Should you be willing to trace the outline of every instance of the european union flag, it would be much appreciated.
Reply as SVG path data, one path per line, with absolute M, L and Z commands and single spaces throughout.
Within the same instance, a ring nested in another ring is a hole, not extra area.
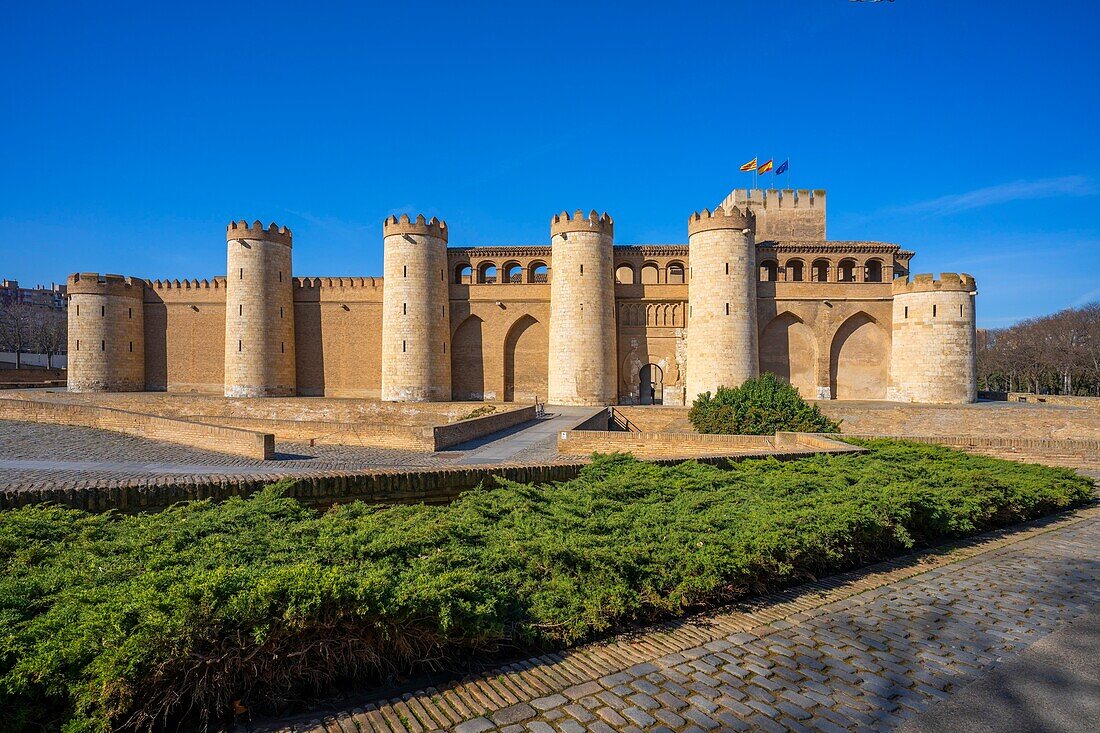
M 776 176 L 781 175 L 787 171 L 789 167 L 789 159 L 787 159 L 776 168 L 775 173 Z

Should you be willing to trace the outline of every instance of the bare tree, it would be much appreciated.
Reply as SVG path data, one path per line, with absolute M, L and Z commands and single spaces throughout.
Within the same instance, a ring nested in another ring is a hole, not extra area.
M 1080 308 L 1066 310 L 1046 316 L 1026 320 L 1007 328 L 980 332 L 977 343 L 978 382 L 987 390 L 1002 391 L 1027 391 L 1057 394 L 1100 394 L 1100 303 L 1093 303 Z
M 67 341 L 67 321 L 64 313 L 50 310 L 38 313 L 33 323 L 33 340 L 36 349 L 47 356 L 47 368 L 53 369 L 52 362 L 53 357 L 66 351 Z
M 15 353 L 16 360 L 15 365 L 18 370 L 22 365 L 21 355 L 32 349 L 34 329 L 33 324 L 35 315 L 31 306 L 25 303 L 13 301 L 0 306 L 0 346 L 6 351 L 11 351 Z

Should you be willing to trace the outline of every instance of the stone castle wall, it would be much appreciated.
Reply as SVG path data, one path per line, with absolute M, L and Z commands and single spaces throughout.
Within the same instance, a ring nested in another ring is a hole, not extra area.
M 757 270 L 751 220 L 743 211 L 733 208 L 726 210 L 718 209 L 713 214 L 706 210 L 689 218 L 689 250 L 692 254 L 689 271 L 689 311 L 687 325 L 687 394 L 691 397 L 706 392 L 715 392 L 721 386 L 734 387 L 758 375 L 759 365 L 756 301 Z
M 70 303 L 68 318 L 68 382 L 70 390 L 95 392 L 116 391 L 141 391 L 145 385 L 144 311 L 142 304 L 144 289 L 143 281 L 117 275 L 100 275 L 96 273 L 79 273 L 69 277 L 67 286 Z
M 548 401 L 555 404 L 599 405 L 613 402 L 617 394 L 617 368 L 614 348 L 615 340 L 614 265 L 613 256 L 613 221 L 606 213 L 601 216 L 593 210 L 587 217 L 579 210 L 571 217 L 565 211 L 554 217 L 551 227 L 553 265 L 551 280 L 551 310 L 548 347 L 550 368 L 548 384 Z
M 274 224 L 264 230 L 258 221 L 250 227 L 243 220 L 227 227 L 227 253 L 224 394 L 231 397 L 264 397 L 292 395 L 296 393 L 296 375 L 291 232 Z
M 887 398 L 893 401 L 935 403 L 973 403 L 977 397 L 975 354 L 975 285 L 973 277 L 944 272 L 938 280 L 929 275 L 919 275 L 911 282 L 899 279 L 893 283 L 893 313 L 891 377 Z
M 813 239 L 762 240 L 752 232 L 787 217 L 790 234 L 823 236 L 824 195 L 759 192 L 748 196 L 736 222 L 710 213 L 691 217 L 689 244 L 614 246 L 611 217 L 558 215 L 547 244 L 509 247 L 448 247 L 445 223 L 392 217 L 384 226 L 385 277 L 292 277 L 290 231 L 240 223 L 227 230 L 227 275 L 201 281 L 108 279 L 106 289 L 93 274 L 71 290 L 70 332 L 70 384 L 77 389 L 296 395 L 408 400 L 463 400 L 690 405 L 696 393 L 764 371 L 774 372 L 811 398 L 941 401 L 973 400 L 973 279 L 962 290 L 906 282 L 913 253 L 883 242 L 841 242 Z M 938 310 L 934 320 L 914 317 L 934 303 Z

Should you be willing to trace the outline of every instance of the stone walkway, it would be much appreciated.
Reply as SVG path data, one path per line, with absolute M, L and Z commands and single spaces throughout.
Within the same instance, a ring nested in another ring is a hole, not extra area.
M 320 733 L 421 733 L 434 730 L 517 733 L 645 731 L 874 731 L 891 729 L 951 698 L 957 690 L 988 675 L 998 665 L 1100 604 L 1100 508 L 1094 507 L 1018 530 L 1000 533 L 820 581 L 716 614 L 661 626 L 567 652 L 530 659 L 438 689 L 432 687 L 387 700 L 349 700 L 344 711 L 268 726 Z M 1057 718 L 1061 705 L 1055 694 L 1031 719 Z M 1100 696 L 1096 678 L 1084 678 L 1085 694 Z
M 483 465 L 522 460 L 532 462 L 552 461 L 558 458 L 556 444 L 557 432 L 569 430 L 586 419 L 606 410 L 606 408 L 559 406 L 547 405 L 546 418 L 491 435 L 474 443 L 467 443 L 456 447 L 469 451 L 455 463 L 461 465 Z M 575 456 L 567 459 L 575 461 Z

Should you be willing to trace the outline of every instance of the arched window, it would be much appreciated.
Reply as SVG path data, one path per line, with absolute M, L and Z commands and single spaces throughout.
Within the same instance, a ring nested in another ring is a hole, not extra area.
M 455 267 L 454 280 L 455 284 L 471 284 L 472 280 L 472 268 L 469 263 L 462 263 Z
M 484 262 L 479 265 L 478 272 L 478 282 L 484 284 L 492 284 L 497 282 L 497 268 L 494 262 Z
M 837 280 L 840 282 L 855 282 L 855 278 L 856 264 L 855 260 L 849 259 L 843 259 L 838 266 L 838 275 Z
M 787 281 L 802 282 L 804 279 L 804 263 L 800 260 L 795 259 L 787 261 L 786 265 Z
M 630 284 L 634 284 L 635 280 L 635 272 L 632 266 L 628 264 L 621 264 L 616 270 L 615 277 L 616 283 L 625 285 Z
M 673 262 L 668 264 L 666 274 L 666 282 L 670 284 L 685 284 L 685 275 L 683 263 Z
M 505 263 L 503 270 L 504 275 L 503 282 L 508 283 L 521 283 L 523 269 L 521 265 L 516 262 Z
M 866 263 L 865 282 L 882 282 L 883 276 L 883 265 L 881 261 L 877 259 L 871 259 Z
M 654 263 L 645 263 L 642 268 L 641 273 L 641 282 L 644 284 L 655 284 L 659 283 L 659 267 Z
M 817 259 L 812 264 L 811 279 L 815 282 L 827 282 L 829 278 L 830 262 L 826 259 Z
M 774 260 L 766 260 L 760 263 L 760 267 L 759 280 L 767 282 L 774 282 L 778 280 L 778 262 Z
M 544 283 L 548 282 L 548 266 L 543 262 L 539 261 L 535 261 L 529 264 L 528 273 L 528 283 Z

